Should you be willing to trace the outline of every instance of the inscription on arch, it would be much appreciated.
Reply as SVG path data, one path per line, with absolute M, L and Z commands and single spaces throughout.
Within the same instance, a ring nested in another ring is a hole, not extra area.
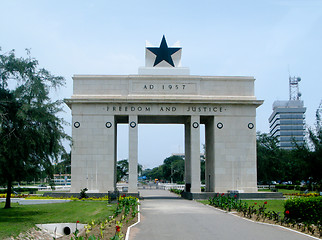
M 148 114 L 159 113 L 161 114 L 165 112 L 179 113 L 194 114 L 192 113 L 209 114 L 219 114 L 223 113 L 227 111 L 227 107 L 226 106 L 218 105 L 182 105 L 178 104 L 178 105 L 173 104 L 165 105 L 167 104 L 161 105 L 147 105 L 143 104 L 133 105 L 119 104 L 121 105 L 110 105 L 106 106 L 106 112 L 111 113 L 124 113 L 135 112 Z
M 168 82 L 161 82 L 157 83 L 157 82 L 153 83 L 153 82 L 148 83 L 144 82 L 138 82 L 134 81 L 132 84 L 132 93 L 139 93 L 150 94 L 148 93 L 156 94 L 160 93 L 161 94 L 196 94 L 198 91 L 198 87 L 197 83 L 188 83 Z

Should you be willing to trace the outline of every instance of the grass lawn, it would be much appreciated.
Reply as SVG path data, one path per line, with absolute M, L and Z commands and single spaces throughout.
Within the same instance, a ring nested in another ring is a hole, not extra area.
M 259 192 L 271 192 L 271 190 L 269 189 L 258 189 Z
M 282 189 L 278 189 L 278 192 L 280 192 L 284 194 L 288 194 L 301 193 L 301 191 L 297 190 Z
M 250 206 L 254 205 L 254 203 L 258 203 L 257 204 L 256 206 L 263 205 L 265 201 L 267 201 L 266 207 L 267 207 L 266 211 L 271 211 L 280 212 L 282 216 L 283 214 L 284 216 L 284 206 L 285 200 L 241 200 L 244 202 L 245 202 Z
M 116 204 L 107 204 L 107 202 L 89 201 L 72 201 L 65 203 L 31 205 L 19 205 L 16 203 L 12 203 L 12 208 L 8 209 L 4 209 L 4 203 L 0 203 L 0 239 L 11 236 L 17 236 L 19 233 L 24 232 L 36 225 L 34 224 L 74 222 L 79 221 L 82 223 L 87 223 L 93 220 L 97 221 L 101 221 L 112 215 Z
M 282 189 L 278 189 L 278 192 L 280 192 L 284 194 L 290 194 L 297 193 L 301 193 L 301 191 L 297 190 Z M 260 189 L 257 191 L 262 192 L 271 192 L 271 190 L 269 189 Z
M 196 201 L 206 205 L 207 204 L 209 204 L 209 201 L 207 200 L 196 200 Z

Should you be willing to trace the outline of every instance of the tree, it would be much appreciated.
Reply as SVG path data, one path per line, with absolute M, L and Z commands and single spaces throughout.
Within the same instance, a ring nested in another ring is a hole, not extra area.
M 163 174 L 162 180 L 172 181 L 171 180 L 171 178 L 173 182 L 182 181 L 183 181 L 184 177 L 184 170 L 185 166 L 183 158 L 179 156 L 174 155 L 165 159 L 162 166 Z
M 206 168 L 205 163 L 205 159 L 201 158 L 200 163 L 200 170 L 201 180 L 202 184 L 205 184 L 205 166 Z
M 124 159 L 117 162 L 117 182 L 121 181 L 123 177 L 128 175 L 128 159 Z M 140 164 L 138 164 L 138 175 L 142 174 L 142 165 Z
M 64 121 L 55 115 L 62 110 L 62 101 L 52 101 L 49 97 L 49 93 L 51 89 L 56 89 L 64 84 L 64 78 L 59 76 L 55 76 L 45 69 L 38 67 L 38 61 L 31 57 L 27 49 L 27 58 L 17 58 L 13 50 L 7 53 L 0 54 L 0 139 L 1 143 L 0 148 L 0 171 L 1 181 L 7 185 L 7 194 L 5 208 L 11 208 L 10 200 L 12 185 L 13 181 L 21 181 L 26 179 L 30 176 L 39 173 L 43 168 L 47 171 L 52 171 L 52 163 L 58 160 L 60 155 L 65 153 L 62 141 L 70 138 L 63 132 L 63 127 Z
M 121 181 L 122 178 L 128 174 L 128 160 L 126 159 L 124 159 L 117 162 L 117 182 Z
M 309 139 L 312 144 L 312 151 L 310 151 L 308 146 L 306 145 L 302 148 L 304 148 L 303 151 L 307 152 L 307 157 L 306 159 L 309 171 L 308 179 L 319 184 L 321 189 L 322 185 L 322 176 L 321 172 L 322 166 L 322 134 L 321 107 L 321 103 L 319 108 L 316 111 L 316 118 L 315 129 L 310 128 L 308 129 L 309 135 Z M 300 147 L 297 148 L 300 149 Z
M 257 132 L 257 170 L 258 180 L 267 183 L 273 180 L 280 179 L 283 174 L 281 172 L 283 168 L 282 166 L 282 162 L 280 158 L 281 152 L 277 144 L 278 142 L 276 138 L 268 136 L 267 134 Z
M 268 183 L 273 180 L 290 181 L 294 183 L 298 183 L 304 180 L 309 182 L 310 184 L 314 183 L 318 189 L 321 188 L 322 178 L 321 172 L 322 166 L 322 129 L 320 108 L 316 113 L 316 120 L 315 129 L 310 128 L 308 129 L 309 135 L 310 144 L 310 148 L 308 142 L 300 145 L 294 142 L 296 148 L 289 150 L 280 149 L 277 144 L 277 139 L 264 133 L 257 133 L 257 160 L 258 180 L 264 183 Z
M 143 175 L 144 175 L 149 179 L 156 179 L 174 182 L 184 182 L 185 172 L 185 160 L 181 156 L 173 155 L 164 160 L 163 164 L 159 166 L 152 169 L 146 169 L 143 171 Z M 201 158 L 200 161 L 201 165 L 200 167 L 201 177 L 201 181 L 205 181 L 205 159 Z
M 71 152 L 69 153 L 63 153 L 60 158 L 60 162 L 59 162 L 55 165 L 54 172 L 56 174 L 71 174 Z
M 163 164 L 159 166 L 152 169 L 145 169 L 142 174 L 146 176 L 149 179 L 156 179 L 170 181 L 177 182 L 181 181 L 180 182 L 184 180 L 184 171 L 185 165 L 184 160 L 182 157 L 178 156 L 170 156 L 164 160 Z
M 152 180 L 157 179 L 163 179 L 163 171 L 162 169 L 163 165 L 159 165 L 161 166 L 155 167 L 152 169 L 147 169 L 143 171 L 143 176 L 144 174 L 147 178 L 148 179 Z

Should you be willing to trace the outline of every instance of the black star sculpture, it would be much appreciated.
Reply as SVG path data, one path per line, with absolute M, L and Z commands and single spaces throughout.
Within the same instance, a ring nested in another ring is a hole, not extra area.
M 157 56 L 156 57 L 153 67 L 160 63 L 160 62 L 165 61 L 171 65 L 171 66 L 175 67 L 171 56 L 175 53 L 181 49 L 182 48 L 169 48 L 166 41 L 164 34 L 159 48 L 157 47 L 148 47 L 147 49 Z

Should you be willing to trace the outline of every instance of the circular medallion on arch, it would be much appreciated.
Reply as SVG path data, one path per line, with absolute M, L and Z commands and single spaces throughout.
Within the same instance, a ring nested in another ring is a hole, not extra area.
M 217 127 L 218 129 L 222 129 L 223 127 L 223 123 L 219 122 L 218 124 L 217 122 Z
M 135 128 L 137 124 L 135 123 L 137 122 L 132 121 L 130 124 L 131 127 L 134 128 Z
M 198 128 L 199 127 L 199 123 L 197 122 L 193 122 L 192 126 L 195 128 Z
M 80 123 L 79 122 L 75 122 L 74 125 L 75 128 L 79 128 L 80 127 Z
M 111 128 L 112 127 L 112 123 L 110 122 L 106 122 L 105 126 L 107 127 L 105 128 Z
M 248 126 L 249 129 L 253 129 L 254 128 L 254 124 L 253 123 L 249 123 Z

